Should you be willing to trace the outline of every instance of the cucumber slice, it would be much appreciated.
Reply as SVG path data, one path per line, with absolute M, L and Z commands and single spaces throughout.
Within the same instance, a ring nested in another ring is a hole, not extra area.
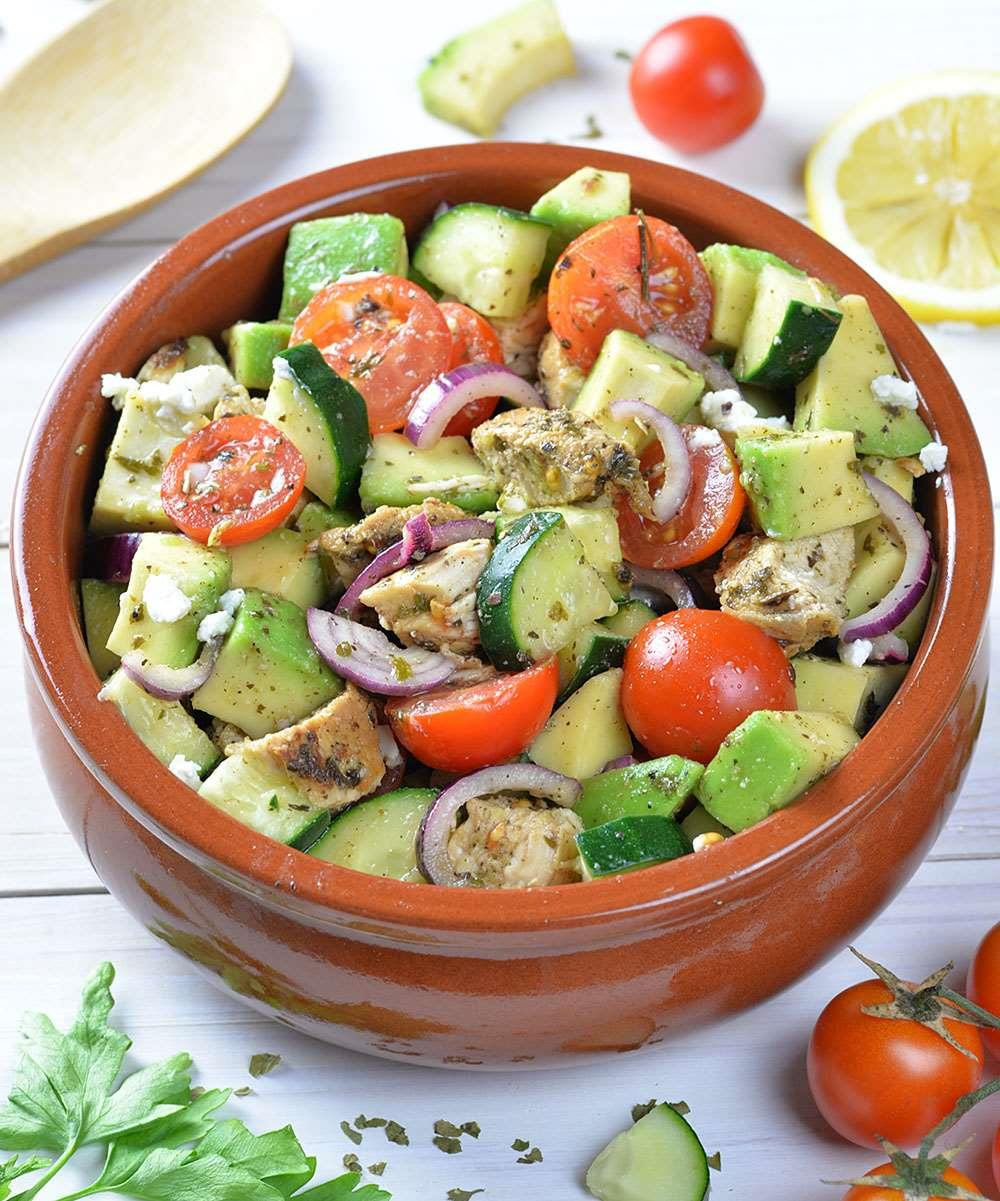
M 402 507 L 420 503 L 431 497 L 452 503 L 470 513 L 480 513 L 495 508 L 499 491 L 464 437 L 456 436 L 443 437 L 432 447 L 421 449 L 399 433 L 376 434 L 361 474 L 359 493 L 362 509 L 369 514 L 382 505 Z
M 558 652 L 560 691 L 558 699 L 559 704 L 594 676 L 622 665 L 629 639 L 614 633 L 600 623 L 592 622 L 583 627 L 568 645 Z
M 124 591 L 124 585 L 95 579 L 81 579 L 80 587 L 83 622 L 88 653 L 95 670 L 102 680 L 118 668 L 120 661 L 119 655 L 107 649 L 106 645 L 119 614 L 120 597 Z
M 426 230 L 414 254 L 413 264 L 416 270 L 438 287 L 488 317 L 520 317 L 527 308 L 533 283 L 543 263 L 551 230 L 549 224 L 520 211 L 478 203 L 463 203 L 455 206 L 436 218 Z
M 644 602 L 639 600 L 631 600 L 619 606 L 618 611 L 601 623 L 613 633 L 624 637 L 630 641 L 648 622 L 656 619 L 658 613 Z
M 710 340 L 715 347 L 734 351 L 739 345 L 754 302 L 759 274 L 765 265 L 769 265 L 802 278 L 806 274 L 768 251 L 718 243 L 705 248 L 699 255 L 712 283 L 714 299 Z
M 596 1158 L 587 1172 L 586 1181 L 588 1190 L 600 1201 L 704 1201 L 709 1189 L 709 1167 L 705 1150 L 694 1130 L 681 1114 L 666 1104 L 660 1104 L 616 1137 Z
M 117 670 L 105 683 L 99 693 L 99 699 L 113 702 L 139 739 L 164 765 L 169 765 L 176 755 L 180 755 L 196 764 L 202 773 L 210 769 L 219 759 L 218 749 L 180 702 L 160 700 L 147 693 L 130 679 L 123 670 Z
M 580 626 L 615 612 L 615 604 L 594 568 L 587 562 L 579 543 L 559 512 L 540 511 L 528 513 L 511 526 L 506 536 L 496 547 L 477 584 L 477 608 L 482 646 L 493 663 L 502 669 L 519 670 L 562 649 Z
M 237 382 L 250 390 L 266 391 L 270 388 L 273 377 L 273 358 L 288 347 L 292 326 L 290 322 L 270 321 L 266 322 L 239 322 L 223 332 L 222 337 L 229 354 L 232 372 Z
M 704 770 L 702 765 L 676 755 L 665 757 L 601 773 L 584 782 L 583 795 L 574 810 L 589 829 L 626 817 L 653 814 L 669 818 L 673 817 L 693 792 Z
M 406 881 L 426 882 L 417 865 L 416 838 L 423 817 L 437 795 L 435 789 L 403 788 L 387 794 L 361 801 L 335 818 L 330 828 L 310 850 L 311 854 L 328 862 L 369 874 Z
M 257 832 L 298 849 L 307 849 L 321 837 L 330 824 L 330 811 L 314 806 L 295 786 L 288 774 L 276 764 L 270 764 L 260 756 L 248 757 L 239 750 L 222 762 L 202 784 L 199 795 Z
M 342 506 L 355 498 L 370 438 L 364 400 L 354 387 L 335 373 L 312 343 L 301 343 L 282 352 L 275 358 L 275 376 L 265 404 L 264 417 L 287 435 L 306 460 L 306 487 L 324 503 L 332 507 Z
M 793 387 L 808 375 L 832 342 L 843 317 L 827 287 L 814 278 L 796 276 L 781 268 L 768 264 L 760 269 L 754 301 L 733 366 L 733 372 L 737 379 L 776 389 Z
M 332 509 L 318 501 L 310 501 L 305 504 L 295 520 L 295 527 L 309 539 L 315 539 L 328 529 L 345 527 L 355 524 L 359 519 L 349 511 Z
M 628 214 L 631 206 L 630 191 L 630 178 L 627 173 L 604 170 L 592 167 L 582 167 L 561 181 L 539 198 L 530 210 L 531 215 L 548 222 L 552 226 L 546 258 L 542 271 L 542 279 L 546 280 L 559 257 L 567 245 L 586 230 L 603 221 Z
M 622 817 L 584 831 L 576 836 L 578 847 L 590 875 L 595 877 L 623 873 L 683 856 L 692 852 L 692 844 L 677 822 L 667 817 L 652 814 Z

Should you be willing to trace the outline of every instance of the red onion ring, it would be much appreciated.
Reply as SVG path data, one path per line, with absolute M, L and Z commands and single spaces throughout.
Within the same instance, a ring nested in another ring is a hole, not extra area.
M 148 694 L 162 700 L 177 701 L 190 695 L 204 684 L 210 677 L 223 641 L 222 636 L 205 642 L 197 659 L 191 664 L 182 668 L 173 668 L 145 661 L 141 651 L 135 650 L 127 652 L 122 656 L 121 665 L 126 675 Z
M 616 420 L 638 419 L 651 428 L 657 436 L 663 450 L 664 481 L 652 500 L 652 511 L 657 522 L 665 524 L 672 520 L 682 506 L 690 488 L 691 480 L 690 455 L 681 429 L 671 418 L 650 404 L 638 400 L 620 399 L 611 403 L 610 412 Z
M 442 654 L 415 647 L 403 648 L 393 643 L 380 631 L 325 610 L 310 608 L 307 612 L 307 626 L 311 641 L 325 662 L 338 674 L 370 692 L 392 696 L 412 696 L 442 685 L 457 670 L 455 661 Z
M 667 596 L 677 609 L 698 607 L 696 599 L 688 582 L 679 572 L 668 569 L 647 568 L 626 562 L 634 583 Z
M 869 473 L 862 472 L 864 480 L 880 508 L 883 516 L 892 526 L 903 543 L 905 554 L 903 569 L 893 588 L 870 610 L 844 622 L 840 631 L 840 640 L 849 642 L 864 638 L 873 640 L 890 633 L 905 619 L 921 600 L 931 580 L 933 564 L 930 538 L 912 507 L 892 488 Z
M 378 555 L 356 578 L 344 593 L 336 607 L 335 613 L 354 618 L 360 609 L 360 596 L 369 587 L 418 559 L 452 544 L 473 539 L 492 538 L 495 533 L 495 523 L 476 518 L 457 519 L 432 526 L 426 514 L 422 513 L 407 521 L 403 529 L 403 537 Z
M 85 573 L 91 577 L 112 582 L 125 583 L 129 581 L 133 559 L 138 549 L 142 535 L 137 533 L 126 533 L 113 535 L 99 539 L 88 546 L 85 558 Z
M 635 765 L 638 761 L 633 755 L 628 754 L 616 758 L 606 763 L 599 774 L 603 774 L 608 772 L 625 768 Z
M 455 872 L 448 854 L 448 842 L 455 828 L 457 814 L 463 805 L 476 797 L 501 792 L 526 792 L 549 800 L 562 807 L 571 807 L 577 803 L 582 792 L 580 781 L 531 763 L 514 763 L 486 768 L 466 776 L 440 793 L 424 815 L 416 840 L 417 858 L 420 870 L 431 883 L 446 886 L 463 886 L 470 882 L 469 877 Z
M 659 349 L 676 358 L 689 368 L 703 376 L 708 391 L 732 389 L 740 393 L 740 385 L 728 370 L 717 361 L 682 340 L 675 335 L 662 331 L 646 334 L 644 339 Z
M 869 661 L 891 663 L 903 663 L 909 660 L 909 648 L 907 643 L 898 635 L 890 633 L 872 638 L 872 649 L 869 655 Z
M 369 796 L 381 796 L 396 790 L 402 782 L 405 772 L 406 760 L 388 725 L 379 725 L 376 730 L 380 749 L 385 765 L 385 772 L 378 786 Z
M 410 412 L 404 431 L 405 436 L 419 448 L 432 447 L 439 441 L 451 419 L 473 401 L 486 397 L 502 396 L 519 407 L 545 407 L 542 398 L 533 386 L 504 365 L 488 363 L 473 363 L 463 365 L 438 376 L 420 392 Z

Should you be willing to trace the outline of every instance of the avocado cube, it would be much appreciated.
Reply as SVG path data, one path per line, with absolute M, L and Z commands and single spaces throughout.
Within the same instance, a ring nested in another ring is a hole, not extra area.
M 839 718 L 823 712 L 761 710 L 754 712 L 723 740 L 719 750 L 706 768 L 696 791 L 700 803 L 718 822 L 738 833 L 792 802 L 821 777 L 833 769 L 860 740 L 855 730 Z
M 819 429 L 846 430 L 854 435 L 859 453 L 887 456 L 893 458 L 914 455 L 931 441 L 931 435 L 917 411 L 881 400 L 872 391 L 872 381 L 878 377 L 896 374 L 896 366 L 866 299 L 860 296 L 850 295 L 841 298 L 839 305 L 843 316 L 832 342 L 808 376 L 797 385 L 794 426 L 796 430 Z
M 121 597 L 118 616 L 107 642 L 107 649 L 120 656 L 132 650 L 140 651 L 145 662 L 177 668 L 192 664 L 199 651 L 197 631 L 202 618 L 217 608 L 219 599 L 228 586 L 230 575 L 230 559 L 224 551 L 211 550 L 179 534 L 149 533 L 143 535 L 133 560 L 128 587 Z M 154 577 L 168 589 L 187 598 L 189 605 L 186 613 L 176 619 L 164 619 L 146 593 Z
M 680 824 L 683 831 L 692 841 L 700 835 L 709 833 L 718 834 L 725 838 L 731 834 L 730 830 L 719 822 L 700 804 L 696 803 L 687 815 L 681 820 Z
M 442 437 L 432 448 L 418 448 L 406 437 L 397 433 L 376 434 L 362 470 L 359 492 L 362 509 L 368 514 L 383 505 L 404 507 L 420 503 L 430 497 L 449 502 L 471 513 L 479 513 L 496 508 L 499 491 L 465 438 L 458 436 Z
M 340 216 L 320 218 L 294 224 L 290 230 L 284 263 L 284 285 L 279 320 L 292 322 L 320 289 L 344 275 L 373 271 L 406 277 L 408 267 L 408 252 L 405 227 L 400 219 L 389 214 L 354 213 Z
M 704 379 L 675 358 L 628 331 L 614 330 L 606 336 L 597 359 L 572 407 L 574 411 L 591 418 L 610 436 L 620 441 L 636 454 L 641 453 L 655 438 L 653 431 L 641 428 L 634 419 L 619 421 L 611 416 L 610 407 L 615 400 L 625 398 L 644 401 L 678 422 L 686 417 L 704 390 Z
M 852 618 L 866 612 L 891 590 L 902 571 L 906 556 L 902 543 L 892 527 L 881 516 L 854 526 L 855 548 L 855 564 L 849 580 L 845 597 L 846 617 Z
M 839 718 L 863 734 L 891 699 L 906 674 L 907 664 L 868 664 L 856 666 L 810 654 L 802 654 L 792 660 L 795 677 L 796 702 L 801 710 L 824 712 Z
M 582 167 L 544 193 L 531 208 L 530 214 L 552 225 L 546 257 L 541 273 L 546 278 L 567 245 L 586 230 L 599 223 L 629 213 L 631 207 L 629 174 L 590 167 Z
M 710 335 L 711 344 L 718 349 L 736 350 L 740 343 L 755 300 L 758 276 L 766 264 L 800 276 L 805 274 L 770 252 L 736 245 L 715 243 L 705 248 L 699 255 L 712 284 L 713 296 L 713 308 Z
M 235 546 L 230 551 L 232 566 L 231 587 L 266 590 L 284 598 L 304 610 L 321 604 L 326 594 L 324 575 L 317 553 L 310 548 L 310 541 L 305 534 L 290 529 L 276 529 L 251 542 Z
M 153 697 L 132 681 L 123 670 L 118 670 L 104 684 L 98 695 L 100 700 L 112 701 L 140 741 L 165 765 L 169 765 L 176 755 L 180 755 L 196 764 L 203 775 L 221 758 L 216 746 L 179 701 L 166 701 Z
M 527 751 L 529 759 L 536 764 L 581 780 L 597 775 L 606 764 L 632 751 L 632 740 L 621 709 L 620 696 L 622 669 L 613 669 L 590 678 L 552 714 Z
M 914 494 L 914 475 L 894 459 L 873 455 L 859 457 L 862 470 L 871 474 L 881 481 L 894 489 L 907 503 L 912 505 Z
M 250 390 L 265 391 L 270 388 L 273 376 L 273 360 L 276 355 L 287 348 L 292 328 L 291 322 L 277 321 L 265 322 L 240 321 L 222 333 L 222 338 L 227 348 L 233 373 L 237 382 Z
M 741 481 L 747 492 L 757 525 L 770 537 L 785 540 L 820 534 L 836 528 L 853 525 L 878 515 L 880 509 L 863 481 L 855 452 L 853 435 L 838 431 L 815 431 L 736 440 L 736 452 L 741 468 Z
M 85 636 L 89 656 L 96 672 L 101 679 L 105 678 L 119 666 L 120 657 L 107 649 L 107 642 L 119 614 L 120 597 L 124 591 L 124 585 L 96 579 L 80 579 L 81 604 Z
M 331 509 L 320 501 L 312 500 L 305 503 L 295 520 L 295 527 L 309 539 L 313 540 L 328 529 L 345 527 L 355 524 L 359 519 L 356 515 L 345 510 Z
M 296 604 L 269 593 L 250 588 L 236 613 L 235 622 L 222 646 L 211 677 L 191 698 L 194 707 L 244 730 L 255 739 L 300 720 L 341 693 L 344 683 L 327 666 L 313 646 L 306 628 L 305 613 Z
M 694 790 L 704 770 L 702 765 L 676 755 L 665 757 L 604 772 L 585 781 L 581 798 L 574 809 L 588 829 L 622 817 L 655 814 L 672 818 Z

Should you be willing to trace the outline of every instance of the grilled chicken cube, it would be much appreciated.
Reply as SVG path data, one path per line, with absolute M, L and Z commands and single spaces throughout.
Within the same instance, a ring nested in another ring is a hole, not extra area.
M 514 318 L 495 318 L 489 319 L 499 339 L 506 366 L 523 378 L 530 379 L 536 378 L 540 344 L 548 328 L 547 295 L 543 291 L 521 316 Z
M 582 878 L 582 867 L 575 838 L 583 828 L 582 820 L 570 809 L 546 807 L 543 802 L 496 795 L 471 799 L 466 806 L 468 817 L 452 834 L 448 846 L 448 855 L 454 870 L 487 887 L 519 888 L 577 882 Z
M 262 757 L 287 771 L 299 790 L 313 803 L 336 812 L 373 791 L 382 780 L 385 768 L 377 731 L 375 708 L 370 698 L 349 683 L 344 692 L 309 717 L 288 728 L 242 745 L 240 749 L 246 757 Z
M 570 360 L 557 335 L 551 330 L 544 338 L 539 349 L 537 368 L 539 382 L 550 408 L 572 407 L 586 381 L 586 374 Z
M 854 564 L 855 541 L 852 528 L 842 527 L 819 535 L 786 541 L 746 535 L 734 539 L 726 549 L 714 578 L 722 609 L 756 625 L 778 640 L 789 657 L 809 649 L 820 639 L 838 634 L 846 613 L 846 589 Z
M 474 539 L 454 544 L 430 555 L 424 560 L 401 569 L 363 591 L 360 602 L 376 610 L 382 627 L 394 633 L 404 644 L 446 651 L 459 655 L 469 652 L 479 643 L 479 631 L 475 592 L 477 582 L 492 552 L 492 542 L 487 539 Z
M 318 551 L 331 587 L 342 589 L 348 587 L 366 566 L 381 552 L 400 539 L 406 521 L 424 512 L 433 526 L 449 521 L 463 518 L 468 515 L 456 506 L 432 497 L 419 504 L 405 507 L 381 506 L 355 525 L 327 530 L 318 538 Z
M 533 407 L 510 410 L 481 424 L 472 433 L 473 448 L 494 480 L 503 488 L 501 504 L 513 509 L 565 504 L 596 499 L 608 490 L 624 492 L 637 512 L 650 516 L 651 499 L 636 458 L 631 452 L 604 432 L 595 422 L 564 409 L 550 410 Z
M 251 396 L 244 386 L 234 382 L 226 390 L 217 404 L 213 412 L 213 421 L 225 417 L 245 415 L 263 416 L 265 405 L 265 397 Z

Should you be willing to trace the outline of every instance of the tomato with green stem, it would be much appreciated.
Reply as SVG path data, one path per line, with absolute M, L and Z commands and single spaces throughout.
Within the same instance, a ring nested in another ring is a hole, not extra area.
M 280 429 L 255 415 L 241 415 L 217 419 L 187 437 L 174 449 L 164 469 L 161 482 L 161 501 L 167 517 L 192 540 L 212 545 L 231 546 L 255 540 L 281 525 L 294 508 L 303 490 L 307 466 L 302 455 Z
M 699 348 L 707 338 L 712 312 L 712 285 L 695 249 L 678 229 L 660 218 L 638 214 L 612 218 L 587 229 L 566 247 L 550 277 L 547 302 L 549 322 L 571 362 L 587 372 L 595 361 L 607 334 L 619 328 L 643 336 L 660 330 L 670 333 Z
M 854 1184 L 845 1195 L 843 1201 L 906 1201 L 906 1194 L 888 1183 L 879 1184 L 879 1177 L 892 1178 L 895 1170 L 891 1163 L 886 1163 L 870 1170 L 865 1177 L 872 1177 L 872 1184 Z M 953 1187 L 962 1189 L 974 1196 L 983 1196 L 977 1185 L 971 1179 L 955 1168 L 947 1167 L 940 1174 L 940 1179 Z M 947 1199 L 937 1194 L 926 1194 L 926 1201 L 947 1201 Z M 911 1198 L 922 1195 L 910 1193 Z M 956 1194 L 952 1192 L 948 1196 L 953 1198 Z
M 1000 1015 L 1000 922 L 983 937 L 970 966 L 967 981 L 967 993 L 970 1000 L 995 1015 Z M 983 1039 L 994 1058 L 1000 1060 L 1000 1031 L 987 1029 L 983 1033 Z
M 438 304 L 452 334 L 453 348 L 449 368 L 471 363 L 505 363 L 500 338 L 488 320 L 471 308 L 458 302 L 443 301 Z M 469 435 L 473 429 L 491 416 L 499 403 L 501 397 L 485 397 L 471 402 L 452 418 L 445 429 L 445 435 Z
M 396 739 L 425 765 L 443 771 L 466 772 L 508 761 L 523 752 L 540 732 L 554 707 L 559 684 L 558 664 L 554 658 L 519 673 L 500 675 L 477 684 L 451 688 L 443 687 L 415 697 L 388 701 L 385 711 Z

